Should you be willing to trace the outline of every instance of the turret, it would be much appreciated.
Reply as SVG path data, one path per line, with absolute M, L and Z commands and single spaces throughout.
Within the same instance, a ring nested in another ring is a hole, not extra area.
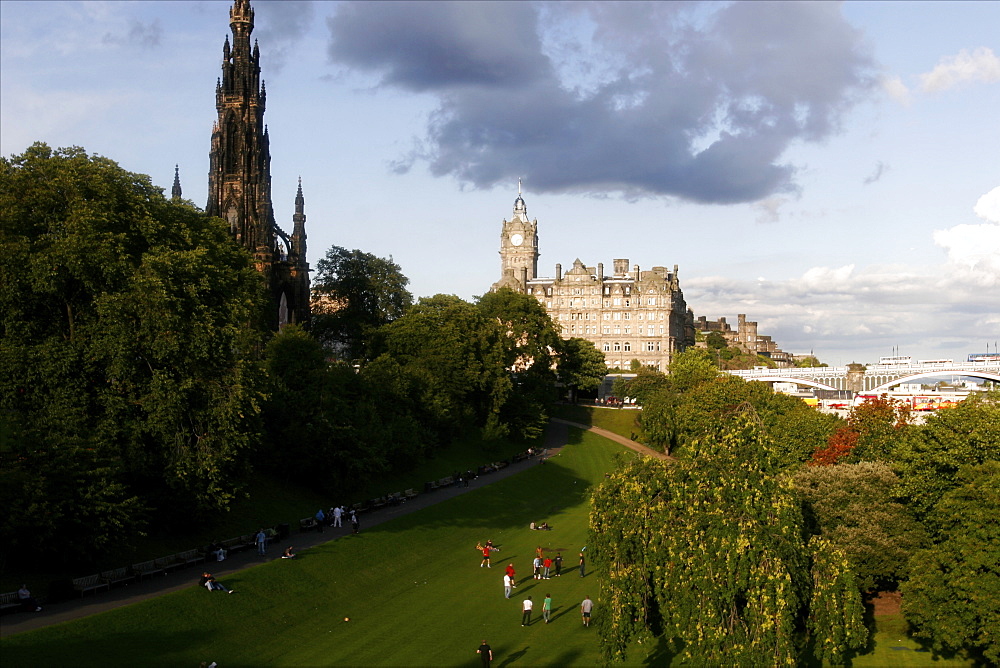
M 295 212 L 293 216 L 293 232 L 291 238 L 292 247 L 291 252 L 293 256 L 289 258 L 293 261 L 300 260 L 304 262 L 306 257 L 306 232 L 305 228 L 306 216 L 304 213 L 304 199 L 302 189 L 301 177 L 299 177 L 297 193 L 295 199 Z
M 171 196 L 172 200 L 177 201 L 182 198 L 182 191 L 179 176 L 179 165 L 175 165 L 175 175 L 173 184 L 171 192 Z

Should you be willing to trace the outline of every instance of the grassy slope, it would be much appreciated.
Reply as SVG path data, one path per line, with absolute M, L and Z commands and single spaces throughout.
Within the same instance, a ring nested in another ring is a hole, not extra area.
M 641 428 L 635 423 L 641 414 L 640 410 L 608 408 L 596 406 L 591 406 L 560 404 L 552 408 L 552 416 L 580 423 L 598 427 L 611 431 L 627 438 L 634 434 L 641 434 Z
M 600 615 L 600 592 L 594 575 L 581 579 L 575 572 L 576 556 L 586 537 L 587 487 L 599 482 L 621 448 L 602 439 L 571 430 L 571 445 L 545 465 L 351 537 L 305 552 L 294 562 L 273 562 L 243 572 L 225 581 L 239 591 L 236 595 L 211 594 L 197 587 L 87 619 L 9 638 L 0 645 L 5 666 L 191 665 L 214 660 L 227 668 L 237 666 L 476 665 L 475 648 L 484 637 L 491 643 L 499 664 L 568 666 L 600 664 L 595 629 L 582 629 L 577 608 L 584 595 L 594 597 Z M 878 628 L 870 653 L 853 659 L 853 666 L 969 666 L 968 660 L 935 661 L 905 634 L 905 623 L 899 615 L 875 618 Z M 547 581 L 530 580 L 530 562 L 539 543 L 549 549 L 561 549 L 566 562 L 565 576 Z M 547 591 L 554 597 L 553 623 L 520 628 L 520 601 L 529 593 L 539 606 Z M 492 569 L 481 569 L 474 544 L 489 537 L 502 546 Z M 509 602 L 502 595 L 502 566 L 513 561 L 521 584 Z M 635 665 L 663 665 L 663 654 L 650 656 L 638 645 L 632 657 Z M 551 533 L 530 532 L 526 523 L 545 519 L 555 528 Z
M 351 537 L 309 550 L 297 562 L 274 562 L 242 572 L 225 583 L 239 590 L 236 595 L 210 594 L 198 587 L 72 623 L 17 636 L 2 642 L 4 662 L 8 666 L 81 665 L 192 665 L 212 659 L 229 668 L 242 665 L 472 665 L 479 642 L 488 638 L 499 662 L 515 658 L 524 665 L 596 665 L 599 661 L 595 630 L 581 627 L 577 605 L 588 594 L 600 604 L 597 580 L 591 573 L 582 580 L 573 569 L 586 536 L 588 486 L 600 480 L 621 448 L 600 438 L 576 432 L 562 454 L 522 474 Z M 536 544 L 564 551 L 566 575 L 547 581 L 530 580 L 529 567 Z M 520 600 L 529 593 L 539 604 L 547 591 L 554 597 L 553 623 L 520 627 Z M 490 537 L 503 547 L 492 569 L 480 568 L 475 543 Z M 513 561 L 521 584 L 510 601 L 502 597 L 502 566 Z M 528 522 L 545 519 L 555 528 L 549 533 L 530 532 Z

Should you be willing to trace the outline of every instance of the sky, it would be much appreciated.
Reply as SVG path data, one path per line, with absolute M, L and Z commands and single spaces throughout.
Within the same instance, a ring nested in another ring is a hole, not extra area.
M 500 277 L 499 243 L 502 220 L 511 218 L 520 178 L 529 216 L 538 220 L 541 277 L 580 258 L 589 267 L 623 257 L 643 268 L 678 265 L 681 286 L 694 315 L 734 322 L 742 312 L 783 349 L 839 365 L 894 354 L 961 361 L 968 353 L 995 351 L 1000 331 L 1000 2 L 667 2 L 257 2 L 253 37 L 259 41 L 272 155 L 272 196 L 278 225 L 290 229 L 297 179 L 302 178 L 311 264 L 334 245 L 391 258 L 400 265 L 416 298 L 444 292 L 472 300 Z M 39 140 L 55 147 L 80 146 L 143 175 L 169 192 L 178 164 L 185 198 L 205 207 L 214 98 L 231 2 L 3 2 L 0 6 L 0 154 L 10 158 Z

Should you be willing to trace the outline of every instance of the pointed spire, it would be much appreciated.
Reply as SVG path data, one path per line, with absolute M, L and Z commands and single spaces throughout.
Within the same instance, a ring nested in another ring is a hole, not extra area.
M 175 164 L 175 175 L 173 184 L 171 192 L 171 196 L 173 200 L 180 200 L 182 196 L 182 191 L 179 176 L 179 165 Z
M 295 199 L 295 210 L 296 214 L 302 214 L 304 207 L 304 199 L 302 189 L 302 180 L 300 175 L 298 178 L 298 186 L 297 193 Z
M 518 177 L 518 196 L 515 201 L 514 206 L 514 214 L 515 218 L 519 217 L 524 220 L 527 220 L 527 212 L 525 203 L 522 196 L 521 179 Z
M 231 46 L 229 41 L 229 37 L 230 36 L 226 35 L 223 50 L 224 60 L 229 61 L 231 54 Z

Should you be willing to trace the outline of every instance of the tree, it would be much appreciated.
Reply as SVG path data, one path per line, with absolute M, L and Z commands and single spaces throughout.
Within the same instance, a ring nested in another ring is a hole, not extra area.
M 446 438 L 457 435 L 464 427 L 479 426 L 488 439 L 506 435 L 508 428 L 501 417 L 513 386 L 510 370 L 504 365 L 507 355 L 504 345 L 505 335 L 494 320 L 490 320 L 475 306 L 451 295 L 437 295 L 429 298 L 422 298 L 405 315 L 380 329 L 378 349 L 389 358 L 381 362 L 384 369 L 397 364 L 409 388 L 408 393 L 421 408 L 431 427 Z
M 846 460 L 853 462 L 864 461 L 891 461 L 893 457 L 892 452 L 905 431 L 911 423 L 910 409 L 903 403 L 884 396 L 866 399 L 861 405 L 852 408 L 847 420 L 847 426 L 858 434 L 857 441 Z
M 558 329 L 538 300 L 531 296 L 504 288 L 478 298 L 477 307 L 499 330 L 504 351 L 503 366 L 511 371 L 515 390 L 509 394 L 501 410 L 501 419 L 513 433 L 526 438 L 534 438 L 542 435 L 547 419 L 546 409 L 555 397 L 556 374 L 554 368 L 555 358 L 561 343 Z
M 259 355 L 263 285 L 247 254 L 232 241 L 224 221 L 210 218 L 186 204 L 167 201 L 146 176 L 129 173 L 107 158 L 89 156 L 80 148 L 54 150 L 37 143 L 20 156 L 0 161 L 0 223 L 4 232 L 0 257 L 0 408 L 16 416 L 23 442 L 50 453 L 94 449 L 93 464 L 103 471 L 93 482 L 110 490 L 123 483 L 122 499 L 139 492 L 145 505 L 178 516 L 228 507 L 245 466 L 244 453 L 257 442 L 262 383 Z
M 587 392 L 596 391 L 600 386 L 607 374 L 607 368 L 604 355 L 593 343 L 585 339 L 574 337 L 561 342 L 557 369 L 559 380 L 569 389 L 571 399 L 575 404 L 579 391 Z
M 915 554 L 911 563 L 912 577 L 902 585 L 903 598 L 902 611 L 907 620 L 916 630 L 916 635 L 930 640 L 932 648 L 938 652 L 953 652 L 968 648 L 981 655 L 990 666 L 1000 664 L 1000 552 L 1000 524 L 995 520 L 1000 512 L 1000 462 L 994 460 L 979 464 L 963 466 L 954 477 L 955 487 L 942 496 L 932 512 L 936 525 L 942 527 L 939 541 Z
M 841 464 L 834 466 L 805 466 L 796 473 L 794 479 L 795 488 L 803 502 L 808 532 L 821 536 L 846 555 L 862 590 L 893 589 L 909 575 L 908 562 L 910 557 L 927 539 L 926 533 L 904 505 L 893 497 L 899 480 L 888 464 L 865 462 L 856 464 Z
M 592 558 L 605 577 L 603 607 L 607 612 L 598 619 L 602 650 L 607 660 L 624 661 L 632 641 L 661 637 L 682 661 L 712 665 L 774 665 L 798 663 L 806 635 L 811 633 L 820 659 L 838 663 L 849 649 L 862 646 L 868 634 L 861 620 L 861 605 L 856 583 L 842 553 L 822 542 L 807 545 L 803 538 L 803 520 L 787 477 L 779 474 L 780 459 L 749 410 L 741 419 L 694 443 L 688 455 L 675 462 L 638 458 L 614 473 L 594 493 L 590 518 Z
M 910 427 L 895 444 L 894 459 L 900 471 L 901 482 L 900 491 L 919 518 L 926 519 L 934 531 L 941 529 L 934 523 L 942 516 L 932 513 L 942 496 L 956 486 L 958 473 L 963 466 L 982 464 L 989 461 L 1000 461 L 1000 396 L 996 392 L 985 395 L 972 395 L 953 409 L 936 411 L 923 425 Z
M 710 353 L 706 349 L 696 348 L 690 348 L 673 356 L 669 366 L 668 373 L 671 378 L 671 388 L 678 393 L 682 393 L 704 382 L 720 376 L 719 371 L 712 360 Z
M 312 283 L 313 307 L 311 330 L 318 339 L 333 350 L 340 359 L 356 360 L 370 357 L 370 340 L 375 330 L 401 317 L 412 303 L 412 296 L 406 289 L 408 281 L 392 258 L 385 259 L 357 250 L 350 251 L 338 246 L 332 246 L 317 264 L 317 273 Z

